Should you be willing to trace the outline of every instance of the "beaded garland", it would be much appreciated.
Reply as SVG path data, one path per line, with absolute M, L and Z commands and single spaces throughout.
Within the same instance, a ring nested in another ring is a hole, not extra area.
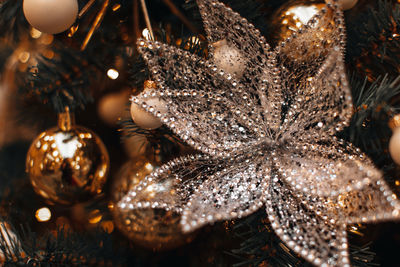
M 191 232 L 205 225 L 218 221 L 243 217 L 265 206 L 272 227 L 286 245 L 311 263 L 321 266 L 350 266 L 346 228 L 347 224 L 373 222 L 400 218 L 400 204 L 368 157 L 350 144 L 334 136 L 348 124 L 352 114 L 352 99 L 344 68 L 345 28 L 342 12 L 336 3 L 328 4 L 305 26 L 275 48 L 271 48 L 255 27 L 229 8 L 215 0 L 196 0 L 202 17 L 209 44 L 224 40 L 246 57 L 244 72 L 239 76 L 217 68 L 213 62 L 213 46 L 209 47 L 211 60 L 205 60 L 187 52 L 160 42 L 139 40 L 139 48 L 159 88 L 131 99 L 156 116 L 186 142 L 205 154 L 183 157 L 167 163 L 147 177 L 118 203 L 118 208 L 128 210 L 152 207 L 175 211 L 181 214 L 181 224 L 184 232 Z M 146 99 L 157 97 L 166 103 L 167 112 L 162 112 L 147 104 Z

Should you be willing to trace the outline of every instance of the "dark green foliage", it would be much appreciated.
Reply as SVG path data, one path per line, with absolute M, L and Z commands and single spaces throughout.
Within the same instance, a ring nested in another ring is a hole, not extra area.
M 0 29 L 1 35 L 5 40 L 14 45 L 18 43 L 21 39 L 26 38 L 29 32 L 29 25 L 26 20 L 23 13 L 22 6 L 23 0 L 4 0 L 0 5 Z
M 388 74 L 393 77 L 397 76 L 399 72 L 400 54 L 400 4 L 387 0 L 381 0 L 377 1 L 370 1 L 366 7 L 356 13 L 350 11 L 347 17 L 347 28 L 348 36 L 347 55 L 347 60 L 353 68 L 357 68 L 360 74 L 369 75 L 369 79 L 372 80 L 384 75 Z
M 7 239 L 0 240 L 0 248 L 6 258 L 4 266 L 13 266 L 17 265 L 38 266 L 91 266 L 96 263 L 100 262 L 117 266 L 125 262 L 127 258 L 127 251 L 113 249 L 113 237 L 100 229 L 97 229 L 95 234 L 91 233 L 78 233 L 67 230 L 62 227 L 58 228 L 55 234 L 47 232 L 43 235 L 39 235 L 34 232 L 28 227 L 19 227 L 22 229 L 17 229 L 12 226 L 11 231 L 17 235 L 15 237 L 8 231 L 4 234 L 9 236 L 12 246 L 2 241 Z
M 107 12 L 101 30 L 95 32 L 86 50 L 82 52 L 78 50 L 101 5 L 100 1 L 96 1 L 95 4 L 83 18 L 79 20 L 80 29 L 73 38 L 67 38 L 65 33 L 57 35 L 55 40 L 50 48 L 56 55 L 51 60 L 42 56 L 37 56 L 38 65 L 32 68 L 30 72 L 18 74 L 16 78 L 17 86 L 30 100 L 35 95 L 42 103 L 47 104 L 56 112 L 62 112 L 67 105 L 72 109 L 83 108 L 89 103 L 93 101 L 93 97 L 98 93 L 94 91 L 93 86 L 98 84 L 103 85 L 106 78 L 106 72 L 110 67 L 114 67 L 119 58 L 127 58 L 127 51 L 119 30 L 129 12 L 125 8 L 117 12 Z M 22 0 L 6 0 L 0 7 L 2 36 L 4 42 L 12 42 L 15 46 L 22 36 L 25 42 L 35 42 L 29 35 L 29 26 L 24 17 L 22 10 Z M 121 20 L 122 24 L 115 23 L 116 18 Z M 102 90 L 100 86 L 95 90 Z
M 7 60 L 11 54 L 12 54 L 13 50 L 10 46 L 4 44 L 0 46 L 0 73 L 1 73 L 3 73 L 5 67 L 7 63 Z M 2 75 L 0 74 L 0 76 L 1 77 Z
M 31 75 L 27 77 L 27 80 L 25 86 L 20 88 L 23 93 L 37 95 L 42 102 L 51 106 L 58 113 L 63 112 L 66 106 L 69 106 L 73 111 L 77 108 L 83 108 L 88 102 L 92 101 L 92 96 L 90 90 L 91 78 L 92 76 L 90 72 L 82 71 L 83 67 L 79 68 L 82 63 L 81 53 L 70 50 L 57 51 L 60 57 L 52 60 L 47 59 L 43 57 L 39 59 L 37 67 L 31 71 Z
M 1 199 L 5 190 L 9 187 L 12 182 L 23 177 L 25 173 L 25 156 L 27 152 L 29 147 L 28 143 L 19 142 L 19 143 L 10 144 L 2 147 L 0 150 L 0 175 L 1 179 L 0 186 L 0 199 Z
M 400 112 L 400 108 L 399 103 L 395 103 L 393 98 L 400 94 L 400 77 L 395 79 L 391 79 L 386 76 L 378 79 L 372 83 L 368 83 L 367 79 L 359 80 L 354 74 L 351 81 L 353 92 L 353 99 L 356 110 L 352 118 L 350 127 L 345 132 L 346 137 L 353 143 L 369 154 L 381 166 L 383 162 L 387 164 L 390 157 L 386 152 L 388 145 L 388 139 L 391 135 L 391 131 L 388 126 L 388 122 L 391 116 Z M 386 154 L 386 158 L 382 156 Z
M 273 232 L 267 222 L 265 211 L 260 211 L 240 221 L 234 226 L 235 234 L 244 240 L 239 248 L 232 250 L 232 254 L 236 256 L 239 260 L 235 266 L 257 266 L 264 262 L 272 266 L 301 266 L 307 263 L 299 258 L 288 249 Z

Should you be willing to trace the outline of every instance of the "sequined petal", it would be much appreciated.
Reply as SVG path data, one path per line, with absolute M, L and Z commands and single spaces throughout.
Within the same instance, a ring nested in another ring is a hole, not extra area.
M 356 190 L 361 190 L 368 185 L 374 183 L 381 178 L 381 173 L 370 164 L 363 153 L 358 151 L 359 154 L 353 154 L 353 148 L 348 144 L 341 146 L 330 146 L 318 144 L 300 144 L 293 147 L 288 147 L 278 153 L 279 155 L 274 158 L 274 163 L 282 177 L 294 190 L 300 191 L 304 194 L 308 194 L 322 197 L 335 197 L 341 194 Z M 360 153 L 364 157 L 359 157 Z
M 389 188 L 383 179 L 379 179 L 359 190 L 354 190 L 340 195 L 334 200 L 335 206 L 339 207 L 341 219 L 348 224 L 357 223 L 368 223 L 373 222 L 386 221 L 400 218 L 400 203 L 397 198 L 397 197 Z
M 260 102 L 264 109 L 264 115 L 269 128 L 273 130 L 278 129 L 281 118 L 280 114 L 281 110 L 282 93 L 280 75 L 280 70 L 277 66 L 276 53 L 271 50 L 265 39 L 255 27 L 245 19 L 222 3 L 212 0 L 197 0 L 197 1 L 209 42 L 210 60 L 212 60 L 214 49 L 213 43 L 224 41 L 229 45 L 237 49 L 243 57 L 245 62 L 243 77 L 236 77 L 240 80 L 243 80 L 247 82 L 246 90 L 254 95 L 259 95 Z M 243 64 L 240 62 L 233 62 L 230 64 Z
M 318 72 L 294 98 L 290 106 L 284 122 L 282 134 L 284 139 L 295 139 L 301 141 L 310 140 L 316 140 L 333 135 L 347 126 L 351 118 L 352 112 L 352 99 L 344 67 L 343 54 L 337 47 L 337 50 L 333 49 L 325 62 L 321 67 Z
M 263 124 L 263 120 L 245 106 L 256 107 L 258 105 L 247 105 L 251 100 L 246 92 L 239 88 L 235 92 L 241 96 L 233 96 L 233 87 L 227 79 L 212 71 L 205 61 L 189 53 L 167 45 L 147 41 L 141 48 L 143 55 L 151 58 L 148 62 L 157 83 L 160 88 L 152 91 L 146 91 L 135 97 L 131 97 L 133 101 L 158 117 L 179 136 L 190 145 L 203 152 L 215 156 L 227 156 L 237 150 L 257 142 L 266 137 Z M 163 102 L 162 112 L 159 107 L 146 104 L 147 99 L 157 97 Z
M 345 27 L 345 23 L 342 11 L 337 5 L 327 4 L 303 26 L 298 31 L 294 31 L 292 35 L 277 46 L 276 50 L 279 56 L 279 61 L 284 69 L 284 81 L 288 81 L 286 87 L 290 87 L 295 93 L 303 90 L 302 85 L 309 77 L 313 77 L 317 72 L 319 68 L 327 58 L 334 47 L 339 47 L 341 52 L 345 53 L 346 40 Z
M 266 193 L 266 204 L 268 216 L 272 226 L 277 234 L 287 246 L 307 260 L 318 266 L 345 266 L 350 267 L 347 248 L 346 226 L 342 223 L 338 223 L 334 218 L 330 218 L 325 212 L 324 203 L 299 195 L 294 194 L 292 190 L 275 176 L 272 180 Z M 313 206 L 308 204 L 314 202 Z
M 123 210 L 131 209 L 129 210 L 144 208 L 157 208 L 174 211 L 179 214 L 183 212 L 183 207 L 187 202 L 194 191 L 203 181 L 216 172 L 224 168 L 223 162 L 218 160 L 212 160 L 208 155 L 200 155 L 187 156 L 173 160 L 157 169 L 129 191 L 127 195 L 118 203 L 118 207 Z
M 269 167 L 265 164 L 266 158 L 260 155 L 251 160 L 248 159 L 241 162 L 236 162 L 230 166 L 218 172 L 217 172 L 200 185 L 191 197 L 183 212 L 181 223 L 184 232 L 189 232 L 208 224 L 221 220 L 225 220 L 239 218 L 249 215 L 259 209 L 263 204 L 263 192 L 267 189 L 269 178 Z

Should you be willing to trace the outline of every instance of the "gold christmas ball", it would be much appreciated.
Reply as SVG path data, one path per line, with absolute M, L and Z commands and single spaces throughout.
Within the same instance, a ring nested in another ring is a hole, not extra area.
M 93 196 L 101 193 L 109 170 L 109 157 L 106 148 L 98 136 L 93 132 L 83 127 L 74 125 L 69 113 L 59 115 L 59 126 L 48 130 L 40 134 L 33 142 L 27 154 L 26 169 L 34 189 L 37 193 L 52 203 L 69 204 L 86 200 Z
M 137 244 L 143 247 L 154 250 L 170 250 L 185 244 L 193 240 L 195 234 L 183 234 L 180 223 L 181 215 L 173 211 L 160 208 L 145 207 L 136 209 L 123 209 L 117 203 L 114 207 L 113 213 L 115 224 L 121 232 Z M 135 186 L 155 169 L 158 164 L 147 160 L 138 160 L 136 164 L 132 162 L 122 168 L 121 176 L 114 187 L 114 199 L 118 201 L 128 194 L 129 190 Z M 154 182 L 154 188 L 163 189 L 161 193 L 169 192 L 169 198 L 175 196 L 174 191 L 168 186 L 174 183 L 170 182 L 164 180 L 162 183 Z M 141 196 L 141 201 L 144 198 L 150 200 L 155 198 L 158 191 L 145 191 L 146 196 Z M 132 197 L 130 201 L 134 202 L 139 200 Z
M 302 0 L 291 0 L 282 6 L 272 17 L 271 23 L 272 25 L 272 34 L 271 36 L 275 45 L 279 45 L 308 24 L 311 19 L 322 9 L 325 7 L 324 1 Z M 295 38 L 288 44 L 282 48 L 282 52 L 291 60 L 302 62 L 306 62 L 318 57 L 320 53 L 324 51 L 322 43 L 330 44 L 330 39 L 333 38 L 332 34 L 332 30 L 337 27 L 331 19 L 330 14 L 326 15 L 316 21 L 315 31 L 308 31 L 306 35 L 303 33 L 301 38 Z
M 194 238 L 194 234 L 186 234 L 182 233 L 180 223 L 181 215 L 173 211 L 156 208 L 145 208 L 132 210 L 127 212 L 116 207 L 114 213 L 115 222 L 120 231 L 137 244 L 145 248 L 157 251 L 161 251 L 170 250 L 191 242 Z
M 160 166 L 159 162 L 149 159 L 143 156 L 141 156 L 130 161 L 126 163 L 122 166 L 113 183 L 112 189 L 113 199 L 116 203 L 120 201 L 129 191 L 133 187 L 137 185 L 142 180 L 154 170 Z
M 325 5 L 324 1 L 302 0 L 292 0 L 283 5 L 273 16 L 272 21 L 274 32 L 273 37 L 278 43 L 283 41 L 289 37 L 300 29 L 309 22 L 311 18 L 319 12 Z

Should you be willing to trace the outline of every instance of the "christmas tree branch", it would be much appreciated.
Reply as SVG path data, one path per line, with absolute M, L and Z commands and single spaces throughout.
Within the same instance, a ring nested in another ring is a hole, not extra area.
M 387 74 L 392 77 L 396 77 L 398 73 L 398 67 L 400 63 L 400 30 L 399 26 L 400 20 L 400 4 L 389 0 L 371 1 L 364 10 L 357 10 L 357 13 L 350 13 L 347 20 L 348 43 L 347 48 L 347 60 L 353 68 L 358 70 L 359 73 L 368 75 L 368 79 L 372 81 L 379 77 Z
M 389 119 L 395 114 L 400 113 L 400 107 L 399 103 L 394 102 L 394 98 L 400 94 L 400 77 L 396 78 L 390 78 L 387 76 L 382 77 L 371 83 L 368 82 L 366 77 L 363 81 L 356 75 L 352 75 L 350 81 L 352 87 L 355 110 L 351 123 L 344 133 L 344 137 L 366 152 L 375 162 L 379 166 L 387 168 L 394 165 L 387 152 L 388 142 L 391 135 L 391 131 L 388 126 Z
M 25 38 L 29 33 L 29 25 L 26 20 L 24 16 L 22 8 L 23 0 L 6 0 L 1 2 L 0 7 L 0 31 L 4 41 L 14 45 L 21 41 L 21 38 Z

